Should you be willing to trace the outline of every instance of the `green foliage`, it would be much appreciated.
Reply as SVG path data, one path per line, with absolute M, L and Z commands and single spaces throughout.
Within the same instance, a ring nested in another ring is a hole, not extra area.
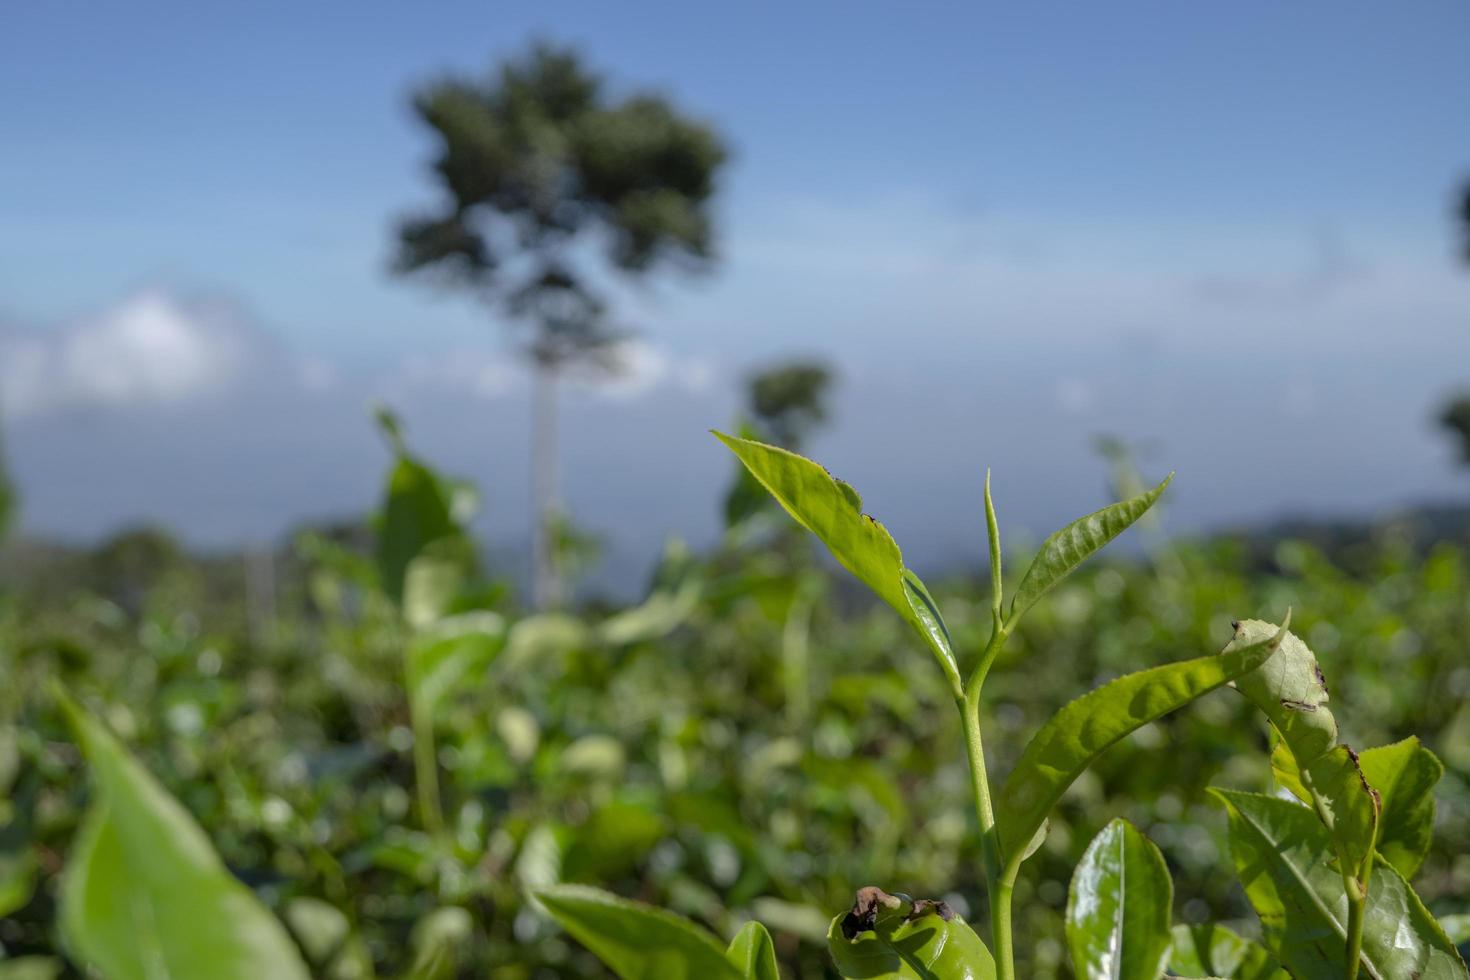
M 1262 923 L 1267 945 L 1293 975 L 1306 980 L 1341 978 L 1349 928 L 1348 905 L 1339 872 L 1330 868 L 1335 861 L 1331 837 L 1310 810 L 1291 802 L 1248 793 L 1219 790 L 1215 793 L 1229 815 L 1231 855 L 1245 890 Z M 1395 870 L 1384 865 L 1374 873 L 1366 901 L 1361 954 L 1362 968 L 1373 978 L 1419 977 L 1423 980 L 1463 980 L 1467 970 L 1446 934 Z
M 840 976 L 852 980 L 994 980 L 997 971 L 990 952 L 973 930 L 944 903 L 911 899 L 907 895 L 886 893 L 875 887 L 861 889 L 851 910 L 832 919 L 826 941 Z
M 1378 853 L 1406 879 L 1412 879 L 1420 869 L 1432 844 L 1436 811 L 1434 791 L 1443 775 L 1444 767 L 1435 755 L 1421 744 L 1418 738 L 1412 736 L 1394 744 L 1366 750 L 1359 756 L 1362 772 L 1368 783 L 1380 795 L 1381 809 L 1377 831 L 1376 846 Z
M 861 511 L 861 498 L 851 486 L 835 478 L 816 463 L 786 450 L 716 432 L 719 438 L 796 521 L 819 538 L 842 566 L 855 575 L 913 626 L 926 641 L 957 694 L 961 686 L 958 667 L 945 626 L 930 595 L 918 577 L 904 567 L 899 548 L 882 524 Z
M 1169 976 L 1195 978 L 1212 977 L 1221 980 L 1290 980 L 1289 975 L 1277 965 L 1266 950 L 1258 944 L 1243 938 L 1225 926 L 1214 923 L 1194 926 L 1179 925 L 1173 926 L 1172 945 L 1169 961 Z
M 452 594 L 457 569 L 467 561 L 470 547 L 462 529 L 456 507 L 455 487 L 406 451 L 395 421 L 382 423 L 396 454 L 383 495 L 383 503 L 377 526 L 377 561 L 383 589 L 390 598 L 405 604 L 405 612 L 412 621 L 431 621 L 447 599 L 446 590 Z M 433 559 L 419 568 L 418 574 L 426 579 L 412 596 L 406 591 L 415 561 Z
M 1076 976 L 1085 980 L 1157 980 L 1168 961 L 1171 947 L 1171 909 L 1173 886 L 1162 853 L 1125 819 L 1110 822 L 1090 843 L 1075 871 L 1069 891 L 1066 932 Z
M 1011 604 L 1007 623 L 1012 626 L 1041 598 L 1081 564 L 1143 516 L 1162 494 L 1172 480 L 1172 474 L 1153 489 L 1130 499 L 1109 506 L 1076 520 L 1050 535 L 1043 543 L 1016 592 Z
M 662 910 L 621 899 L 595 889 L 568 885 L 539 891 L 536 897 L 559 924 L 595 953 L 622 980 L 737 980 L 746 976 L 709 935 L 686 920 Z
M 780 980 L 775 948 L 769 933 L 760 922 L 751 921 L 741 928 L 727 950 L 727 957 L 746 980 Z
M 830 920 L 861 881 L 892 881 L 914 894 L 943 896 L 969 925 L 945 943 L 986 940 L 996 975 L 1054 980 L 1074 974 L 1065 942 L 1067 886 L 1090 838 L 1118 816 L 1145 830 L 1168 858 L 1181 915 L 1232 926 L 1191 927 L 1192 952 L 1175 929 L 1170 975 L 1282 978 L 1261 945 L 1247 895 L 1232 880 L 1224 816 L 1206 800 L 1209 784 L 1266 791 L 1273 781 L 1253 699 L 1211 696 L 1091 748 L 1035 835 L 1004 853 L 1025 875 L 992 863 L 1015 816 L 998 793 L 989 826 L 976 802 L 974 759 L 1015 780 L 1031 734 L 1099 683 L 1227 639 L 1230 610 L 1298 608 L 1293 628 L 1331 673 L 1337 720 L 1366 746 L 1358 765 L 1382 800 L 1376 851 L 1402 870 L 1422 862 L 1417 900 L 1387 863 L 1371 869 L 1361 949 L 1373 952 L 1368 899 L 1433 910 L 1452 928 L 1470 890 L 1470 713 L 1463 696 L 1463 637 L 1470 633 L 1470 563 L 1456 546 L 1419 556 L 1385 538 L 1346 567 L 1295 541 L 1261 552 L 1226 541 L 1171 543 L 1170 566 L 1122 559 L 1089 564 L 1060 581 L 1010 632 L 991 633 L 1002 585 L 998 523 L 990 518 L 992 588 L 963 576 L 913 586 L 912 623 L 927 609 L 968 671 L 963 711 L 950 713 L 956 690 L 938 671 L 916 670 L 906 629 L 882 606 L 866 607 L 792 539 L 757 521 L 702 554 L 672 544 L 640 599 L 529 617 L 505 604 L 506 588 L 432 544 L 408 559 L 401 597 L 386 594 L 361 524 L 311 533 L 277 562 L 280 615 L 265 632 L 246 629 L 236 564 L 201 562 L 178 549 L 118 599 L 79 559 L 15 576 L 0 606 L 0 975 L 63 969 L 55 902 L 63 868 L 83 856 L 81 765 L 44 692 L 55 677 L 96 706 L 209 838 L 226 866 L 289 926 L 314 976 L 579 978 L 604 975 L 593 953 L 556 924 L 531 891 L 593 885 L 670 909 L 728 965 L 725 941 L 788 978 L 831 975 Z M 1322 815 L 1339 813 L 1327 779 L 1296 780 L 1309 807 L 1286 801 L 1318 836 L 1312 882 L 1334 909 L 1350 905 L 1340 857 Z M 460 521 L 462 491 L 435 473 Z M 1274 755 L 1279 779 L 1297 761 L 1284 744 Z M 1103 712 L 1073 718 L 1082 729 L 1111 724 Z M 984 727 L 983 749 L 962 754 L 970 732 Z M 946 921 L 936 914 L 914 919 L 915 935 Z
M 1219 656 L 1211 656 L 1165 665 L 1119 678 L 1066 705 L 1033 737 L 1000 791 L 998 824 L 1001 853 L 1011 856 L 1029 842 L 1064 791 L 1104 750 L 1135 730 L 1258 667 L 1275 653 L 1281 636 L 1274 634 Z
M 91 768 L 95 796 L 68 861 L 60 905 L 60 926 L 77 958 L 110 978 L 147 980 L 162 976 L 207 976 L 224 978 L 305 977 L 309 976 L 285 930 L 224 867 L 200 827 L 126 752 L 100 724 L 63 695 L 61 701 Z

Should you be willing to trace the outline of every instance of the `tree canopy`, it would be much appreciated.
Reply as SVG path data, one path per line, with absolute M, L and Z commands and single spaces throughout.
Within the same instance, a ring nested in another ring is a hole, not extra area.
M 444 195 L 438 208 L 407 219 L 399 226 L 396 270 L 407 273 L 432 270 L 448 285 L 468 288 L 499 304 L 512 320 L 535 327 L 525 351 L 539 364 L 553 368 L 573 361 L 606 359 L 619 335 L 610 325 L 605 303 L 578 261 L 599 250 L 615 271 L 639 275 L 667 261 L 698 268 L 714 256 L 710 203 L 727 150 L 710 126 L 682 116 L 660 96 L 641 94 L 618 100 L 609 97 L 603 80 L 588 71 L 575 51 L 541 44 L 523 59 L 506 63 L 488 80 L 449 78 L 426 87 L 414 100 L 415 111 L 440 139 L 433 170 Z

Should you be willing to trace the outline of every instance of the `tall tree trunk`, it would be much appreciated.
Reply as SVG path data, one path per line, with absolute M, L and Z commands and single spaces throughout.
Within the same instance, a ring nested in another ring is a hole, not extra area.
M 532 601 L 536 609 L 546 609 L 560 604 L 562 587 L 551 530 L 558 511 L 557 486 L 556 408 L 558 369 L 556 365 L 538 360 L 534 367 L 532 436 Z

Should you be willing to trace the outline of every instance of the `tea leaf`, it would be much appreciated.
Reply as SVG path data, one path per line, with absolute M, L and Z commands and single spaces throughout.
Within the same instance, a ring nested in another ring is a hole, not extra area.
M 89 764 L 95 796 L 69 856 L 62 883 L 59 923 L 75 958 L 113 980 L 153 980 L 172 977 L 253 978 L 307 978 L 308 972 L 287 932 L 246 887 L 225 868 L 198 824 L 99 723 L 63 694 L 61 702 Z
M 1373 854 L 1379 821 L 1380 799 L 1365 777 L 1357 756 L 1346 746 L 1338 746 L 1321 756 L 1311 764 L 1304 779 L 1295 759 L 1285 741 L 1279 741 L 1272 751 L 1272 768 L 1277 780 L 1305 803 L 1322 807 L 1330 823 L 1329 829 L 1339 861 L 1348 868 L 1362 886 L 1370 870 L 1368 864 Z
M 1171 944 L 1170 924 L 1173 889 L 1167 866 L 1157 847 L 1125 820 L 1114 819 L 1092 840 L 1076 869 L 1070 887 L 1066 917 L 1066 934 L 1076 976 L 1082 980 L 1157 980 L 1167 962 Z
M 1340 873 L 1331 867 L 1335 845 L 1313 811 L 1289 801 L 1253 794 L 1213 789 L 1227 811 L 1232 859 L 1247 895 L 1261 920 L 1266 944 L 1290 973 L 1301 980 L 1341 980 L 1346 949 L 1347 898 Z M 1365 905 L 1361 965 L 1363 975 L 1374 980 L 1415 977 L 1419 980 L 1464 980 L 1469 975 L 1450 941 L 1401 876 L 1389 865 L 1380 865 L 1373 874 Z
M 1168 971 L 1170 976 L 1185 978 L 1218 978 L 1222 980 L 1290 980 L 1289 975 L 1279 967 L 1263 947 L 1218 924 L 1174 925 Z
M 377 527 L 377 562 L 384 591 L 396 601 L 402 602 L 409 564 L 431 544 L 460 534 L 453 516 L 451 490 L 435 473 L 412 457 L 402 454 L 390 474 Z
M 1063 793 L 1099 754 L 1133 731 L 1256 668 L 1276 651 L 1277 637 L 1268 637 L 1264 641 L 1224 653 L 1166 665 L 1121 677 L 1062 707 L 1032 738 L 998 795 L 997 825 L 1002 855 L 1008 859 L 1028 844 Z
M 770 934 L 760 922 L 750 921 L 742 928 L 731 943 L 727 951 L 727 956 L 746 980 L 780 980 L 775 950 Z
M 575 938 L 600 958 L 621 980 L 743 980 L 743 976 L 710 934 L 673 913 L 626 900 L 597 889 L 578 885 L 559 885 L 534 893 L 552 917 Z
M 992 955 L 975 932 L 943 903 L 913 900 L 902 894 L 890 895 L 875 887 L 860 889 L 853 909 L 832 919 L 828 932 L 828 947 L 840 975 L 851 980 L 994 980 L 996 973 Z
M 1045 540 L 1022 580 L 1013 599 L 1007 623 L 1013 626 L 1024 613 L 1061 580 L 1142 516 L 1156 501 L 1174 477 L 1171 473 L 1158 485 L 1145 493 L 1109 506 L 1076 520 L 1055 532 Z
M 861 498 L 851 486 L 838 480 L 813 461 L 783 449 L 715 432 L 715 436 L 731 449 L 752 474 L 797 522 L 819 538 L 842 566 L 857 577 L 909 622 L 928 643 L 957 696 L 962 692 L 957 662 L 936 605 L 918 577 L 905 569 L 898 546 L 883 525 L 861 511 Z
M 503 618 L 492 612 L 481 611 L 461 614 L 441 619 L 430 628 L 412 639 L 407 652 L 406 679 L 409 697 L 432 715 L 440 701 L 459 686 L 464 679 L 483 672 L 505 646 L 506 631 Z
M 1382 807 L 1378 825 L 1377 852 L 1407 879 L 1411 879 L 1421 866 L 1431 847 L 1435 816 L 1434 788 L 1445 771 L 1437 757 L 1414 737 L 1393 744 L 1366 750 L 1360 756 L 1360 764 L 1368 782 L 1381 795 Z
M 1283 639 L 1279 653 L 1258 669 L 1236 681 L 1236 688 L 1266 715 L 1288 745 L 1300 766 L 1308 766 L 1336 745 L 1338 730 L 1331 710 L 1326 706 L 1329 696 L 1324 677 L 1313 653 L 1298 637 L 1288 632 Z M 1253 644 L 1277 632 L 1278 626 L 1257 619 L 1235 623 L 1235 633 L 1225 652 L 1239 646 Z

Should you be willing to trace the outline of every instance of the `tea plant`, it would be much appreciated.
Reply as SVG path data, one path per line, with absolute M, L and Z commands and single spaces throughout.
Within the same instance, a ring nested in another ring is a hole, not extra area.
M 1078 977 L 1152 980 L 1164 975 L 1339 978 L 1465 978 L 1466 968 L 1449 937 L 1408 886 L 1434 826 L 1432 789 L 1441 772 L 1437 759 L 1416 742 L 1357 753 L 1340 743 L 1323 673 L 1308 647 L 1282 625 L 1247 620 L 1220 654 L 1165 665 L 1115 679 L 1064 707 L 1038 730 L 997 792 L 988 776 L 981 724 L 985 680 L 1020 621 L 1061 579 L 1146 513 L 1170 482 L 1075 521 L 1046 539 L 1007 606 L 1004 601 L 999 528 L 987 478 L 984 496 L 992 585 L 990 640 L 973 663 L 962 665 L 938 606 L 883 526 L 862 512 L 859 494 L 808 459 L 762 443 L 715 433 L 789 514 L 906 621 L 933 652 L 960 714 L 983 850 L 993 952 L 946 904 L 863 887 L 850 911 L 833 918 L 828 937 L 833 961 L 843 977 L 1016 978 L 1011 898 L 1022 865 L 1045 840 L 1050 810 L 1095 758 L 1130 733 L 1216 689 L 1231 683 L 1266 714 L 1279 740 L 1271 759 L 1274 774 L 1301 802 L 1231 791 L 1215 791 L 1228 816 L 1235 869 L 1263 924 L 1264 950 L 1218 926 L 1171 929 L 1172 882 L 1158 849 L 1127 822 L 1113 821 L 1093 840 L 1074 874 L 1067 910 L 1067 941 Z M 773 976 L 774 961 L 745 958 L 733 945 L 723 960 L 713 939 L 667 915 L 574 886 L 539 894 L 551 914 L 623 977 Z
M 879 592 L 936 655 L 940 671 L 909 671 L 892 618 L 837 603 L 826 575 L 759 513 L 708 556 L 671 548 L 644 603 L 627 609 L 518 618 L 466 549 L 469 494 L 410 453 L 385 417 L 392 462 L 370 556 L 315 534 L 304 540 L 311 613 L 282 620 L 280 647 L 250 648 L 229 639 L 234 607 L 201 605 L 185 578 L 151 593 L 133 621 L 84 596 L 68 597 L 64 635 L 33 598 L 0 601 L 0 847 L 0 979 L 55 975 L 65 957 L 106 976 L 194 975 L 191 956 L 210 956 L 208 975 L 585 977 L 596 969 L 568 933 L 624 976 L 777 976 L 821 976 L 834 965 L 844 976 L 1054 976 L 1067 952 L 1078 976 L 1344 977 L 1356 928 L 1359 977 L 1464 976 L 1407 880 L 1445 911 L 1465 884 L 1451 859 L 1464 840 L 1463 597 L 1470 579 L 1456 549 L 1415 561 L 1384 548 L 1370 577 L 1352 579 L 1299 544 L 1277 549 L 1283 570 L 1251 579 L 1228 543 L 1178 547 L 1179 577 L 1118 563 L 1060 578 L 1135 519 L 1149 493 L 1058 532 L 1001 602 L 996 522 L 987 496 L 995 586 L 985 602 L 918 582 L 883 529 L 863 518 L 856 495 L 807 461 L 734 439 L 749 472 L 855 571 L 884 587 L 897 568 L 900 588 Z M 1182 894 L 1222 919 L 1244 905 L 1206 874 L 1212 848 L 1198 848 L 1204 782 L 1239 745 L 1241 722 L 1256 705 L 1280 731 L 1267 772 L 1294 801 L 1221 791 L 1235 866 L 1262 924 L 1260 943 L 1216 925 L 1174 925 L 1169 867 L 1124 811 L 1163 844 Z M 1297 630 L 1339 665 L 1330 703 L 1305 643 L 1270 623 L 1241 622 L 1226 654 L 1128 675 L 1046 718 L 1083 678 L 1116 674 L 1148 652 L 1205 643 L 1215 609 L 1284 606 L 1289 597 L 1334 622 Z M 1101 756 L 1130 729 L 1230 676 L 1244 698 L 1216 698 L 1188 714 L 1190 739 L 1157 749 L 1177 719 Z M 1345 693 L 1372 710 L 1350 720 L 1368 745 L 1355 764 L 1378 796 L 1362 793 L 1332 713 Z M 1438 760 L 1406 733 L 1414 720 L 1451 762 L 1438 837 L 1433 837 Z M 46 684 L 57 676 L 96 712 L 51 711 Z M 1015 899 L 972 904 L 989 928 L 972 928 L 950 889 Z M 593 883 L 698 917 L 732 944 L 679 916 L 615 898 Z M 967 782 L 983 837 L 955 825 Z M 98 847 L 80 825 L 111 824 L 125 848 Z M 1011 774 L 1003 782 L 943 760 L 962 757 Z M 84 797 L 71 742 L 82 747 L 94 789 Z M 1463 942 L 1470 923 L 1451 915 L 1442 924 Z M 1062 794 L 1084 767 L 1094 776 Z

